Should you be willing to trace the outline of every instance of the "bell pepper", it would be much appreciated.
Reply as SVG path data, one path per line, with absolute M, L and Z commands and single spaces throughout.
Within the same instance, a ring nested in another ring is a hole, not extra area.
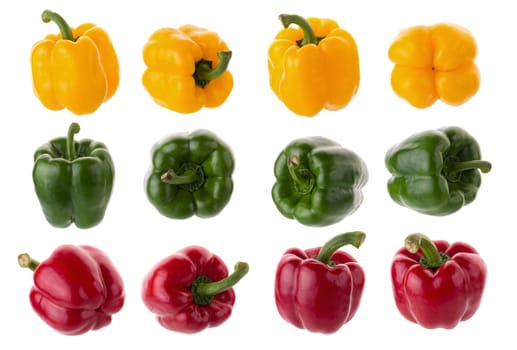
M 146 307 L 155 314 L 160 325 L 169 330 L 176 332 L 190 334 L 198 333 L 206 329 L 219 326 L 231 316 L 236 297 L 233 287 L 248 273 L 249 267 L 247 263 L 243 262 L 236 263 L 234 272 L 228 276 L 228 268 L 220 257 L 200 246 L 190 246 L 182 249 L 158 262 L 145 276 L 142 287 L 142 299 Z
M 333 111 L 343 109 L 351 100 L 357 92 L 360 80 L 360 74 L 358 50 L 354 38 L 347 31 L 341 28 L 334 20 L 326 18 L 304 18 L 300 16 L 283 14 L 279 16 L 284 28 L 276 36 L 268 50 L 268 66 L 270 87 L 279 99 L 290 110 L 299 116 L 313 117 L 323 109 Z M 296 24 L 298 28 L 288 27 L 292 24 Z
M 338 249 L 345 245 L 350 244 L 359 249 L 365 238 L 364 232 L 348 232 L 334 237 L 321 247 L 307 249 L 291 248 L 286 251 L 278 263 L 275 280 L 275 300 L 277 309 L 282 318 L 287 322 L 298 328 L 317 333 L 329 334 L 337 331 L 354 317 L 360 304 L 365 281 L 365 275 L 363 269 L 351 255 Z
M 491 162 L 481 160 L 481 154 L 478 142 L 464 129 L 452 126 L 418 133 L 391 147 L 387 152 L 385 159 L 386 167 L 392 175 L 387 186 L 389 194 L 395 203 L 424 214 L 436 216 L 443 216 L 451 214 L 474 201 L 476 197 L 481 184 L 481 173 L 488 173 L 491 169 Z
M 103 219 L 111 196 L 115 174 L 114 163 L 105 144 L 89 139 L 74 141 L 74 135 L 80 131 L 80 126 L 76 123 L 72 123 L 69 128 L 67 136 L 53 139 L 42 145 L 35 151 L 32 175 L 35 191 L 46 219 L 53 227 L 64 228 L 69 227 L 73 222 L 78 228 L 85 229 L 98 225 Z
M 228 203 L 233 191 L 233 182 L 232 175 L 234 168 L 234 160 L 232 152 L 228 145 L 211 131 L 199 129 L 191 133 L 178 133 L 172 134 L 155 143 L 151 150 L 152 162 L 145 179 L 146 194 L 151 204 L 164 216 L 175 219 L 184 219 L 195 215 L 202 218 L 208 218 L 218 215 Z
M 274 173 L 276 180 L 272 188 L 272 197 L 275 204 L 280 213 L 290 219 L 294 219 L 304 225 L 311 226 L 325 226 L 337 223 L 357 210 L 363 201 L 362 189 L 368 180 L 368 171 L 366 165 L 358 155 L 332 140 L 318 136 L 297 139 L 288 144 L 280 153 L 275 162 Z
M 205 107 L 210 108 L 218 107 L 226 101 L 233 88 L 233 77 L 228 67 L 232 54 L 227 45 L 217 33 L 194 25 L 184 25 L 178 28 L 162 28 L 153 33 L 145 44 L 143 51 L 143 57 L 146 67 L 142 77 L 143 86 L 158 105 L 179 113 L 193 113 Z
M 63 245 L 56 248 L 48 258 L 41 262 L 33 259 L 27 254 L 20 254 L 18 258 L 19 265 L 24 268 L 28 268 L 33 271 L 34 286 L 30 290 L 29 299 L 35 313 L 49 326 L 58 332 L 67 335 L 80 335 L 93 330 L 98 330 L 107 326 L 111 323 L 113 315 L 117 313 L 122 309 L 125 299 L 125 294 L 123 281 L 119 273 L 107 255 L 97 248 L 85 245 L 76 246 L 72 245 Z
M 405 241 L 405 247 L 400 249 L 394 257 L 391 268 L 393 292 L 396 305 L 402 316 L 408 320 L 428 329 L 439 328 L 451 329 L 474 316 L 481 303 L 486 280 L 487 268 L 482 258 L 472 246 L 462 242 L 449 243 L 443 240 L 433 241 L 423 234 L 417 233 L 408 236 Z
M 388 54 L 394 65 L 391 77 L 391 84 L 394 92 L 413 106 L 419 108 L 426 108 L 432 105 L 438 100 L 450 105 L 456 106 L 465 103 L 477 93 L 480 85 L 480 74 L 475 61 L 477 54 L 477 44 L 471 32 L 461 26 L 450 23 L 440 23 L 432 26 L 419 25 L 407 28 L 401 31 L 390 46 Z
M 46 23 L 53 21 L 59 28 L 61 33 L 47 35 L 44 39 L 39 41 L 32 47 L 31 58 L 33 85 L 34 92 L 44 106 L 50 110 L 59 110 L 66 109 L 77 115 L 91 114 L 114 95 L 119 85 L 119 68 L 118 57 L 107 32 L 102 28 L 91 23 L 84 23 L 74 29 L 58 14 L 46 9 L 42 14 L 42 20 Z

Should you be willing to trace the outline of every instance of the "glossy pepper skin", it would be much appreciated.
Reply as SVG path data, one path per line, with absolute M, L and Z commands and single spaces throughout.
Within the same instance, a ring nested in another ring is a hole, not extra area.
M 428 329 L 439 328 L 451 329 L 457 326 L 461 321 L 465 321 L 471 318 L 479 308 L 486 282 L 487 269 L 484 261 L 473 247 L 463 242 L 457 242 L 450 244 L 444 240 L 432 241 L 423 234 L 412 234 L 406 238 L 405 247 L 400 249 L 394 257 L 391 267 L 392 286 L 396 305 L 402 316 L 408 320 Z
M 365 234 L 361 232 L 350 232 L 333 237 L 324 246 L 303 250 L 296 248 L 291 248 L 286 251 L 278 263 L 275 280 L 275 300 L 278 312 L 284 320 L 298 328 L 317 333 L 329 334 L 337 331 L 354 317 L 359 307 L 365 282 L 365 274 L 362 268 L 351 255 L 337 249 L 349 243 L 358 249 L 365 239 Z
M 153 33 L 145 44 L 143 51 L 143 57 L 146 69 L 142 77 L 143 86 L 158 105 L 176 112 L 185 114 L 197 112 L 204 107 L 213 108 L 221 106 L 227 99 L 233 88 L 233 77 L 228 67 L 232 53 L 223 39 L 216 33 L 207 29 L 191 25 L 185 25 L 178 28 L 162 28 Z
M 481 184 L 481 173 L 488 173 L 491 168 L 491 163 L 481 160 L 481 154 L 478 142 L 465 130 L 459 127 L 452 126 L 418 133 L 391 147 L 387 152 L 385 159 L 386 167 L 392 175 L 388 182 L 387 188 L 392 199 L 398 204 L 427 215 L 442 216 L 451 214 L 474 201 Z
M 33 272 L 34 285 L 30 292 L 30 301 L 33 309 L 42 320 L 56 331 L 66 335 L 80 335 L 92 330 L 98 330 L 107 326 L 111 323 L 113 315 L 119 312 L 124 305 L 125 295 L 123 280 L 115 267 L 107 255 L 96 247 L 82 245 L 78 246 L 70 245 L 63 245 L 56 248 L 48 258 L 40 263 L 32 258 L 27 254 L 20 254 L 18 259 L 21 267 L 30 268 Z
M 148 199 L 161 214 L 169 218 L 178 219 L 185 219 L 195 215 L 202 218 L 208 218 L 218 215 L 224 208 L 230 200 L 233 190 L 234 156 L 228 145 L 211 131 L 200 129 L 190 133 L 178 133 L 170 135 L 155 143 L 151 151 L 152 163 L 145 178 L 145 186 Z
M 356 42 L 350 33 L 340 27 L 334 20 L 325 18 L 304 18 L 297 15 L 283 15 L 279 17 L 285 28 L 278 33 L 268 50 L 268 66 L 270 87 L 279 99 L 290 110 L 299 116 L 313 117 L 323 109 L 333 111 L 343 109 L 354 97 L 359 87 L 360 77 L 359 57 Z M 291 28 L 290 24 L 296 24 L 299 28 Z
M 35 191 L 46 219 L 53 227 L 64 228 L 68 227 L 73 223 L 77 227 L 83 229 L 91 228 L 101 223 L 109 203 L 113 187 L 115 172 L 114 164 L 108 149 L 104 143 L 88 139 L 74 141 L 74 135 L 80 131 L 78 123 L 71 123 L 67 137 L 58 137 L 40 146 L 34 153 L 34 162 L 32 176 Z
M 479 89 L 480 83 L 480 74 L 475 61 L 477 54 L 477 45 L 473 36 L 467 29 L 453 23 L 441 23 L 431 26 L 420 25 L 407 28 L 401 31 L 390 46 L 388 54 L 394 65 L 391 77 L 391 84 L 394 92 L 413 106 L 419 108 L 431 107 L 438 99 L 447 104 L 455 106 L 463 104 L 475 95 Z
M 142 287 L 142 299 L 147 308 L 156 315 L 158 321 L 164 328 L 176 332 L 190 334 L 198 333 L 206 329 L 219 326 L 231 316 L 236 297 L 233 286 L 248 273 L 249 267 L 246 262 L 238 262 L 235 266 L 235 270 L 230 276 L 226 266 L 220 257 L 201 246 L 190 246 L 182 249 L 158 262 L 145 276 Z
M 34 92 L 44 106 L 50 110 L 59 110 L 66 109 L 77 115 L 93 114 L 102 104 L 110 99 L 116 93 L 119 83 L 119 64 L 117 55 L 107 31 L 91 23 L 84 23 L 74 29 L 70 27 L 60 15 L 46 9 L 42 14 L 42 20 L 46 23 L 51 21 L 56 23 L 60 30 L 60 34 L 51 34 L 39 41 L 32 47 L 31 56 L 32 75 Z
M 274 173 L 276 180 L 272 188 L 272 198 L 277 208 L 285 217 L 296 220 L 305 226 L 325 226 L 337 223 L 357 210 L 363 201 L 362 189 L 368 180 L 368 171 L 366 165 L 358 155 L 332 140 L 318 136 L 295 139 L 280 153 L 275 162 Z

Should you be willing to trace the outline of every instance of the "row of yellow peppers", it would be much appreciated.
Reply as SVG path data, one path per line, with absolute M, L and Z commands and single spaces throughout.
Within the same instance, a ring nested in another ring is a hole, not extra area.
M 296 15 L 279 15 L 284 28 L 278 32 L 268 50 L 268 66 L 270 87 L 290 111 L 302 116 L 314 116 L 322 110 L 339 110 L 345 107 L 357 93 L 360 80 L 360 71 L 358 49 L 353 36 L 330 18 L 306 18 Z M 119 64 L 116 52 L 106 31 L 91 23 L 82 24 L 74 29 L 57 13 L 45 9 L 42 15 L 43 21 L 56 23 L 61 33 L 48 35 L 33 46 L 31 61 L 34 91 L 44 106 L 51 110 L 67 109 L 77 115 L 93 113 L 116 93 L 119 83 Z M 178 28 L 162 28 L 153 33 L 144 46 L 143 59 L 147 67 L 142 78 L 143 85 L 157 104 L 180 113 L 193 113 L 204 107 L 213 108 L 223 104 L 233 88 L 233 78 L 228 66 L 232 52 L 216 32 L 192 25 L 185 25 Z M 480 77 L 476 64 L 477 46 L 473 36 L 467 29 L 451 23 L 442 23 L 431 26 L 414 26 L 402 30 L 390 46 L 388 56 L 394 64 L 390 83 L 396 94 L 417 108 L 429 107 L 439 100 L 451 105 L 460 105 L 470 99 L 479 89 Z

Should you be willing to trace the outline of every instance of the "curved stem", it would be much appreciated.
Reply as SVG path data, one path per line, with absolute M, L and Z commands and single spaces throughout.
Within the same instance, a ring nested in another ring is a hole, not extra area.
M 77 158 L 77 156 L 75 146 L 74 135 L 80 131 L 80 125 L 76 123 L 72 123 L 69 127 L 69 128 L 66 141 L 66 158 L 69 160 L 73 160 Z
M 18 260 L 19 266 L 23 268 L 27 268 L 34 272 L 40 263 L 39 261 L 32 259 L 27 253 L 23 253 L 18 256 Z
M 213 297 L 230 289 L 244 277 L 249 272 L 249 265 L 245 262 L 237 262 L 234 268 L 234 272 L 224 279 L 217 281 L 210 281 L 206 279 L 206 277 L 202 276 L 192 284 L 192 292 L 194 297 L 194 301 L 196 304 L 207 305 L 212 301 Z
M 161 177 L 161 181 L 168 184 L 179 185 L 185 184 L 189 184 L 194 182 L 197 180 L 197 176 L 195 172 L 187 170 L 186 172 L 181 175 L 177 175 L 173 169 L 168 169 Z
M 195 71 L 193 76 L 197 85 L 203 87 L 211 81 L 216 79 L 223 75 L 226 71 L 228 67 L 230 60 L 232 56 L 232 51 L 221 51 L 217 53 L 219 59 L 219 63 L 214 69 L 212 66 L 212 62 L 210 61 L 202 60 L 197 63 Z
M 415 254 L 421 249 L 423 256 L 420 263 L 427 268 L 436 269 L 440 267 L 444 263 L 448 260 L 448 256 L 444 254 L 439 252 L 434 242 L 425 235 L 420 233 L 415 233 L 406 237 L 405 242 L 405 247 L 410 253 Z
M 287 164 L 288 170 L 299 191 L 303 194 L 309 193 L 314 186 L 314 177 L 309 170 L 304 168 L 300 169 L 300 159 L 296 156 L 292 155 L 287 158 Z
M 49 10 L 44 10 L 41 16 L 43 22 L 48 23 L 52 20 L 57 25 L 61 33 L 62 38 L 63 40 L 67 40 L 74 41 L 72 30 L 65 20 L 58 14 Z
M 304 18 L 298 15 L 280 14 L 279 18 L 285 29 L 291 24 L 296 24 L 302 29 L 304 36 L 300 46 L 303 46 L 309 44 L 317 44 L 318 40 L 315 34 L 313 29 L 308 21 Z
M 469 161 L 452 162 L 448 166 L 448 172 L 454 174 L 464 171 L 478 169 L 482 172 L 486 173 L 490 172 L 492 166 L 490 162 L 482 160 L 471 160 Z
M 349 232 L 338 235 L 326 242 L 320 250 L 316 258 L 316 260 L 326 264 L 331 264 L 330 259 L 333 254 L 340 248 L 344 246 L 349 244 L 355 246 L 353 247 L 359 248 L 364 241 L 366 236 L 364 232 L 358 231 L 352 231 L 354 232 Z

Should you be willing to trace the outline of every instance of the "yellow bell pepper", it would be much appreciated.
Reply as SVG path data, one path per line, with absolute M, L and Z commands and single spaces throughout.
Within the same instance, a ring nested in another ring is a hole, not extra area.
M 111 41 L 106 31 L 91 23 L 85 23 L 76 28 L 71 28 L 59 14 L 46 10 L 42 14 L 42 20 L 46 23 L 52 21 L 56 23 L 60 30 L 59 34 L 51 34 L 39 41 L 32 47 L 31 56 L 31 63 L 34 92 L 44 106 L 51 110 L 59 110 L 66 109 L 77 115 L 91 114 L 115 94 L 119 84 L 119 62 Z
M 145 44 L 143 51 L 143 58 L 147 67 L 142 77 L 142 82 L 146 90 L 158 105 L 179 113 L 193 113 L 204 107 L 213 108 L 220 106 L 225 102 L 233 88 L 233 77 L 228 67 L 232 52 L 218 34 L 212 31 L 192 25 L 184 25 L 178 28 L 162 28 L 153 33 Z
M 359 59 L 357 47 L 354 38 L 345 30 L 339 27 L 335 20 L 324 18 L 306 18 L 296 15 L 280 15 L 279 17 L 284 27 L 276 36 L 268 51 L 268 66 L 270 87 L 276 95 L 291 111 L 300 116 L 313 117 L 324 109 L 332 111 L 339 110 L 345 107 L 355 95 L 358 89 L 360 78 Z M 288 27 L 291 24 L 297 24 L 297 28 Z
M 391 61 L 395 64 L 391 76 L 391 84 L 394 92 L 413 106 L 419 108 L 426 108 L 432 105 L 439 99 L 445 103 L 454 106 L 463 104 L 476 94 L 480 85 L 480 74 L 477 66 L 474 61 L 477 54 L 477 44 L 471 33 L 466 29 L 457 25 L 448 23 L 440 23 L 432 26 L 414 26 L 402 30 L 389 48 L 388 55 Z

